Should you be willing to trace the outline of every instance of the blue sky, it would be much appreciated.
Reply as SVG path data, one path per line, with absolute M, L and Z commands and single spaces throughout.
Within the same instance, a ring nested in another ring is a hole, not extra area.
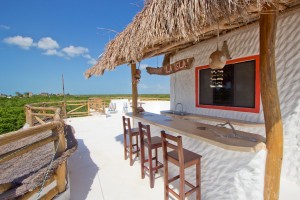
M 14 95 L 17 91 L 22 93 L 32 91 L 35 95 L 42 92 L 55 93 L 61 93 L 61 75 L 64 74 L 66 93 L 75 94 L 120 94 L 131 93 L 131 81 L 130 67 L 124 65 L 117 67 L 115 71 L 107 72 L 102 77 L 93 77 L 89 79 L 85 79 L 83 74 L 92 64 L 103 51 L 107 43 L 115 37 L 115 33 L 105 30 L 110 29 L 120 32 L 130 23 L 135 15 L 142 9 L 143 1 L 131 0 L 91 0 L 87 1 L 81 0 L 28 0 L 24 1 L 16 0 L 1 0 L 0 7 L 0 93 L 10 94 Z M 162 57 L 155 58 L 141 61 L 142 77 L 139 87 L 139 93 L 169 93 L 170 87 L 169 76 L 148 75 L 144 68 L 146 66 L 161 66 L 162 61 Z

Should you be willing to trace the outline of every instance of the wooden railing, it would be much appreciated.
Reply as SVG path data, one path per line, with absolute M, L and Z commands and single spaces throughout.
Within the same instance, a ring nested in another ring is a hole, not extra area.
M 50 136 L 34 142 L 28 145 L 21 147 L 16 148 L 18 149 L 13 149 L 8 152 L 0 154 L 0 164 L 1 164 L 45 145 L 46 144 L 53 142 L 56 148 L 55 156 L 60 156 L 66 149 L 66 142 L 64 130 L 64 122 L 61 117 L 61 108 L 49 107 L 40 107 L 26 106 L 26 115 L 27 119 L 30 124 L 34 125 L 32 119 L 35 118 L 41 124 L 38 125 L 1 135 L 0 136 L 0 146 L 7 145 L 18 142 L 18 141 L 31 136 L 35 136 L 50 131 L 53 133 Z M 54 174 L 46 181 L 44 187 L 52 183 L 56 182 L 56 187 L 51 190 L 44 195 L 41 199 L 52 199 L 56 195 L 66 190 L 66 161 L 64 161 L 56 170 Z M 28 192 L 20 198 L 23 199 L 27 199 L 31 197 L 37 193 L 40 189 L 40 186 L 32 191 Z M 1 190 L 0 194 L 10 189 L 14 185 L 11 183 L 7 183 L 0 186 Z M 47 117 L 51 119 L 51 122 L 45 122 L 41 117 Z
M 58 108 L 60 108 L 60 112 L 59 115 L 61 119 L 69 117 L 73 117 L 88 116 L 92 114 L 92 112 L 97 112 L 105 114 L 105 102 L 98 98 L 90 98 L 87 100 L 75 100 L 67 101 L 51 102 L 33 103 L 35 104 L 25 105 L 26 123 L 32 126 L 39 124 L 44 124 L 48 122 L 48 121 L 52 121 Z

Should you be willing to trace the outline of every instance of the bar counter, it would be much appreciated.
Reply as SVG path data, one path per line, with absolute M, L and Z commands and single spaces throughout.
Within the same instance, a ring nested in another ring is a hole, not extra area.
M 266 155 L 265 138 L 259 135 L 238 131 L 234 134 L 232 130 L 228 128 L 219 127 L 182 119 L 146 112 L 138 114 L 129 113 L 125 115 L 133 118 L 133 127 L 137 127 L 137 123 L 141 122 L 145 124 L 150 124 L 151 136 L 160 136 L 161 129 L 174 136 L 182 135 L 183 147 L 202 156 L 201 163 L 201 198 L 207 200 L 218 200 L 216 199 L 229 200 L 233 199 L 240 200 L 263 200 L 265 163 Z M 192 170 L 184 174 L 188 181 L 195 182 L 195 172 Z M 178 168 L 169 164 L 169 177 L 178 175 Z M 163 161 L 161 148 L 158 151 L 158 158 L 161 163 Z M 174 188 L 180 188 L 175 183 Z M 192 195 L 191 200 L 196 199 Z
M 174 118 L 167 116 L 146 112 L 143 112 L 138 114 L 128 113 L 126 115 L 133 118 L 155 126 L 159 127 L 163 130 L 170 131 L 208 143 L 224 149 L 235 151 L 248 152 L 256 152 L 266 148 L 265 143 L 265 138 L 259 135 L 240 131 L 234 130 L 228 128 L 220 127 L 215 126 L 191 121 L 178 118 Z

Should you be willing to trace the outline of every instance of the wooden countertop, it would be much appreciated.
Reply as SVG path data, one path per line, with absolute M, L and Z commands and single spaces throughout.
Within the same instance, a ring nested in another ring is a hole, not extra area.
M 171 110 L 164 110 L 160 112 L 163 115 L 170 116 L 182 119 L 199 119 L 224 123 L 228 121 L 230 121 L 231 124 L 240 126 L 255 127 L 263 127 L 266 125 L 263 123 L 258 123 L 245 121 L 232 119 L 226 118 L 216 117 L 204 115 L 189 113 L 184 113 L 184 115 L 182 116 L 177 114 L 173 114 L 169 111 Z
M 162 130 L 168 130 L 174 132 L 206 142 L 211 144 L 225 149 L 234 151 L 251 152 L 256 152 L 266 148 L 265 142 L 265 138 L 259 135 L 235 130 L 237 137 L 235 137 L 233 132 L 231 129 L 220 127 L 218 127 L 206 124 L 190 121 L 177 118 L 172 118 L 167 116 L 146 112 L 138 114 L 128 113 L 126 115 L 133 118 L 137 119 L 162 128 Z

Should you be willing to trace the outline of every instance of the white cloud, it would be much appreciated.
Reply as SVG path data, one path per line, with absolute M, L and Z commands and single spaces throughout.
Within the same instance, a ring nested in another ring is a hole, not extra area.
M 11 27 L 1 24 L 0 25 L 0 29 L 7 30 L 11 29 L 9 28 Z
M 19 46 L 19 47 L 24 49 L 28 49 L 32 46 L 34 46 L 33 39 L 29 37 L 17 36 L 13 36 L 15 37 L 9 37 L 4 39 L 3 41 L 8 44 Z
M 92 59 L 92 58 L 89 54 L 85 54 L 84 56 L 83 54 L 83 57 L 88 59 Z
M 51 50 L 59 48 L 59 46 L 57 42 L 50 37 L 43 37 L 45 38 L 41 38 L 37 44 L 37 47 L 41 49 L 47 50 Z
M 56 55 L 54 56 L 64 57 L 64 54 L 63 53 L 58 51 L 55 49 L 48 49 L 47 51 L 42 54 L 52 56 Z
M 66 47 L 62 49 L 62 53 L 63 52 L 69 56 L 72 57 L 83 55 L 84 55 L 89 52 L 88 48 L 77 46 L 79 47 L 72 46 L 68 46 L 70 47 Z
M 88 64 L 95 65 L 97 62 L 97 60 L 93 58 L 91 58 L 88 62 Z

